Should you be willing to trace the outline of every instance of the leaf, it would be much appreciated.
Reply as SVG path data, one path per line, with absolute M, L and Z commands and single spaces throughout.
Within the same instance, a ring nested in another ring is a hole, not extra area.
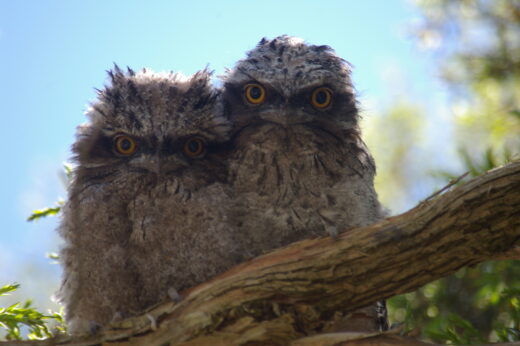
M 472 323 L 467 320 L 456 314 L 449 314 L 448 320 L 451 326 L 450 328 L 454 335 L 458 335 L 458 343 L 467 344 L 471 343 L 476 341 L 480 343 L 485 343 L 486 339 L 481 335 L 480 331 L 473 326 Z
M 520 341 L 520 331 L 519 329 L 511 328 L 506 328 L 505 330 L 507 334 L 508 338 L 507 341 L 513 342 L 514 341 Z
M 71 164 L 66 162 L 64 163 L 63 164 L 64 168 L 66 175 L 66 176 L 69 182 L 71 180 L 72 176 L 73 169 Z
M 39 210 L 35 210 L 27 219 L 27 221 L 33 221 L 49 216 L 55 215 L 60 212 L 63 202 L 58 202 L 59 205 L 55 207 L 46 208 Z
M 488 147 L 485 153 L 485 159 L 484 163 L 482 167 L 484 171 L 485 171 L 489 170 L 498 166 L 496 158 L 491 147 Z
M 60 258 L 59 254 L 52 252 L 54 253 L 47 253 L 46 256 L 47 258 L 57 261 L 59 261 Z
M 6 329 L 5 339 L 10 340 L 22 340 L 20 329 L 22 325 L 28 328 L 27 338 L 32 339 L 40 339 L 54 336 L 48 328 L 48 322 L 53 320 L 57 322 L 57 327 L 55 328 L 57 332 L 64 332 L 66 329 L 64 324 L 64 320 L 61 313 L 50 312 L 48 316 L 31 307 L 33 301 L 27 300 L 22 304 L 18 302 L 6 308 L 0 308 L 0 327 Z M 0 290 L 0 295 L 4 295 L 17 289 L 19 284 L 5 285 Z
M 472 176 L 476 177 L 477 176 L 481 173 L 479 167 L 478 169 L 478 164 L 475 164 L 473 160 L 470 156 L 467 149 L 463 148 L 459 148 L 459 155 L 463 162 L 466 169 L 470 172 L 471 176 Z
M 20 285 L 16 283 L 10 285 L 6 285 L 2 287 L 0 287 L 0 296 L 6 295 L 8 293 L 14 291 L 20 287 Z

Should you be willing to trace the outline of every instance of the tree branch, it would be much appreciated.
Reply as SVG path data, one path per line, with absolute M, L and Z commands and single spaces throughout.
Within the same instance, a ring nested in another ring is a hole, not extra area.
M 412 291 L 430 282 L 453 273 L 462 267 L 493 259 L 517 258 L 520 245 L 520 160 L 491 171 L 464 184 L 424 202 L 404 214 L 389 218 L 371 226 L 347 231 L 335 239 L 326 237 L 298 242 L 238 266 L 214 279 L 185 292 L 184 299 L 178 303 L 168 302 L 150 311 L 145 315 L 124 321 L 90 339 L 55 338 L 50 344 L 71 345 L 95 345 L 101 342 L 116 342 L 120 345 L 187 345 L 278 344 L 304 345 L 309 336 L 327 332 L 329 321 L 340 318 L 342 314 L 381 299 Z M 33 345 L 45 345 L 44 340 Z

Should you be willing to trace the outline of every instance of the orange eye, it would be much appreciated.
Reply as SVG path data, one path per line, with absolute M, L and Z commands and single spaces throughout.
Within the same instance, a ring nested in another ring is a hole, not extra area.
M 252 84 L 247 84 L 244 88 L 245 95 L 246 99 L 249 103 L 254 105 L 258 105 L 264 102 L 265 98 L 265 88 L 261 85 L 257 83 L 250 83 Z
M 320 109 L 324 109 L 328 107 L 331 103 L 332 99 L 332 92 L 329 88 L 323 87 L 321 87 L 316 89 L 312 92 L 311 99 L 311 103 L 315 108 Z
M 114 144 L 116 152 L 119 154 L 126 156 L 132 155 L 136 150 L 137 149 L 137 145 L 134 139 L 126 135 L 117 135 L 114 139 Z
M 189 139 L 185 142 L 183 147 L 183 151 L 185 155 L 191 158 L 200 158 L 205 154 L 206 150 L 206 145 L 203 139 L 202 139 L 198 137 L 194 137 Z

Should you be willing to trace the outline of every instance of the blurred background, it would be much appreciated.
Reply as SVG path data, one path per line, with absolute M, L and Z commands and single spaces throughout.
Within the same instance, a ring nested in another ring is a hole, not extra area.
M 22 286 L 10 295 L 0 297 L 0 308 L 29 298 L 40 311 L 60 309 L 51 298 L 60 281 L 60 267 L 48 255 L 59 251 L 60 241 L 55 231 L 60 215 L 27 220 L 33 211 L 55 206 L 66 197 L 63 163 L 68 161 L 76 126 L 85 121 L 83 113 L 95 96 L 94 88 L 101 88 L 106 82 L 106 71 L 115 63 L 135 69 L 146 67 L 156 71 L 171 70 L 191 74 L 207 66 L 215 72 L 215 84 L 219 85 L 218 76 L 237 61 L 263 37 L 273 38 L 282 34 L 298 36 L 313 44 L 328 44 L 355 67 L 353 76 L 362 110 L 364 137 L 375 157 L 378 168 L 376 187 L 382 201 L 395 214 L 405 211 L 467 170 L 472 176 L 520 156 L 520 1 L 515 0 L 319 1 L 161 1 L 82 1 L 78 0 L 18 1 L 0 0 L 0 129 L 2 136 L 0 182 L 0 286 L 16 282 Z M 405 329 L 425 339 L 448 343 L 477 343 L 520 339 L 520 263 L 516 261 L 486 262 L 474 268 L 463 269 L 451 277 L 429 284 L 416 292 L 392 298 L 389 303 L 391 322 L 403 324 Z

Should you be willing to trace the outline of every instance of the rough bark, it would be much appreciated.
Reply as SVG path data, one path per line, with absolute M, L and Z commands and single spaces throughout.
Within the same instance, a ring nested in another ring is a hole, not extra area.
M 520 259 L 520 160 L 483 175 L 421 203 L 412 210 L 368 227 L 349 230 L 335 239 L 327 237 L 302 241 L 240 265 L 208 282 L 183 293 L 184 299 L 178 303 L 169 302 L 150 310 L 148 314 L 124 321 L 102 332 L 98 336 L 86 339 L 63 338 L 47 341 L 18 343 L 23 344 L 95 345 L 99 343 L 125 345 L 307 345 L 319 341 L 318 345 L 339 345 L 367 343 L 394 344 L 422 344 L 393 334 L 355 336 L 357 340 L 337 339 L 347 334 L 327 334 L 328 323 L 345 313 L 377 300 L 412 291 L 430 282 L 453 273 L 462 267 L 493 259 Z

